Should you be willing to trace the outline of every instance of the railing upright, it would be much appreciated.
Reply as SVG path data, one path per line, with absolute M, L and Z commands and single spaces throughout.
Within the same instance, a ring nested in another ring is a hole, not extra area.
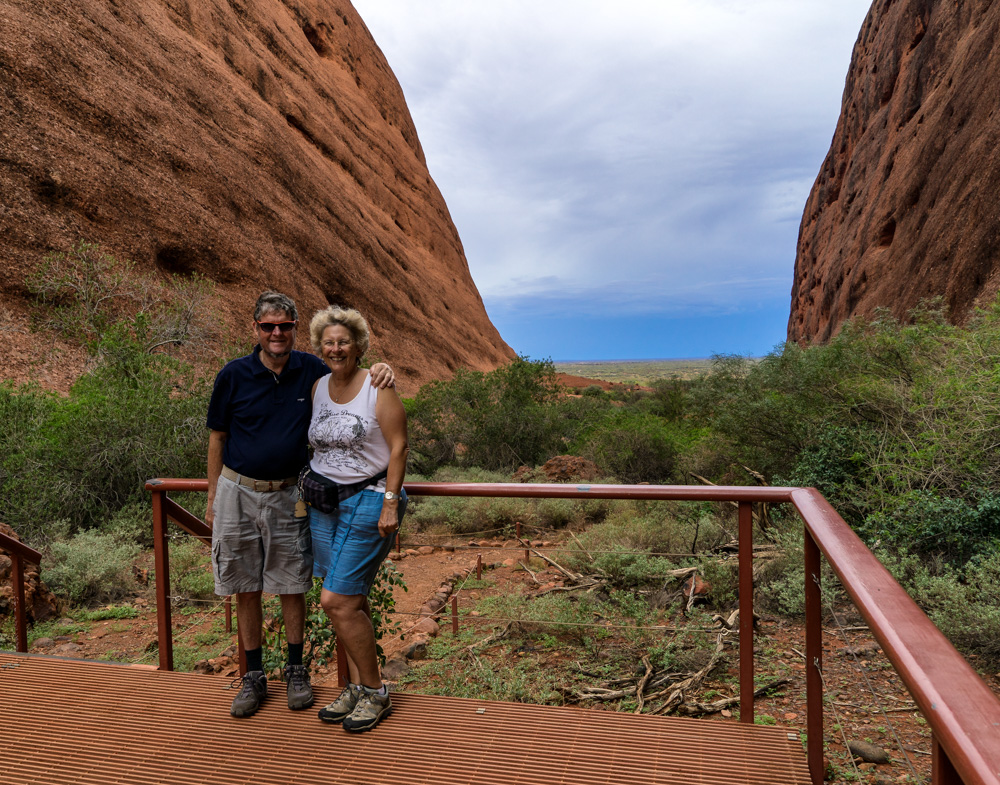
M 159 669 L 168 671 L 173 670 L 172 616 L 171 612 L 169 562 L 169 546 L 167 537 L 168 523 L 165 511 L 165 503 L 166 491 L 152 488 L 152 501 L 155 581 L 157 608 Z
M 25 545 L 16 539 L 0 533 L 0 549 L 6 550 L 10 555 L 12 562 L 12 591 L 14 600 L 16 640 L 15 645 L 18 652 L 28 652 L 27 623 L 27 613 L 24 589 L 24 561 L 40 565 L 41 553 Z
M 740 722 L 754 725 L 754 631 L 753 584 L 752 507 L 750 502 L 742 501 L 738 505 L 738 529 L 739 549 L 738 553 L 739 575 L 739 651 L 740 673 Z
M 813 784 L 820 785 L 824 778 L 823 743 L 824 736 L 822 664 L 821 552 L 819 548 L 806 527 L 804 534 L 805 628 L 807 720 L 807 764 Z

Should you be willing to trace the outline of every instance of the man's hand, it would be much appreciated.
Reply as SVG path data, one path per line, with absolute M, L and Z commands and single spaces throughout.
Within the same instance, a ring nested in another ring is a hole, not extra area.
M 375 364 L 370 368 L 371 382 L 372 386 L 381 389 L 393 386 L 395 381 L 394 372 L 388 364 L 380 362 Z

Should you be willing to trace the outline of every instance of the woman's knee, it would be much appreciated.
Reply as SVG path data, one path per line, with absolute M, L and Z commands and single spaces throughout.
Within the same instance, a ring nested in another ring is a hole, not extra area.
M 321 607 L 332 620 L 348 617 L 363 609 L 365 599 L 364 595 L 343 595 L 323 590 L 320 600 Z

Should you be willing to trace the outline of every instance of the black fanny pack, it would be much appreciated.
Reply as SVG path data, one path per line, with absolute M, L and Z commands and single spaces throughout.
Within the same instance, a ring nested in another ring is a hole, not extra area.
M 325 514 L 333 514 L 337 509 L 340 502 L 350 497 L 387 476 L 387 469 L 374 476 L 352 484 L 342 485 L 316 472 L 307 464 L 300 472 L 298 478 L 298 487 L 303 501 Z

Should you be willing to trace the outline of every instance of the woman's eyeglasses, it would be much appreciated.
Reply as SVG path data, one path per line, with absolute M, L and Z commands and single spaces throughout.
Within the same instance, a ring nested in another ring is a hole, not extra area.
M 280 323 L 262 322 L 258 321 L 257 324 L 264 333 L 270 334 L 277 328 L 283 333 L 287 333 L 294 329 L 297 323 L 296 321 L 289 321 Z

